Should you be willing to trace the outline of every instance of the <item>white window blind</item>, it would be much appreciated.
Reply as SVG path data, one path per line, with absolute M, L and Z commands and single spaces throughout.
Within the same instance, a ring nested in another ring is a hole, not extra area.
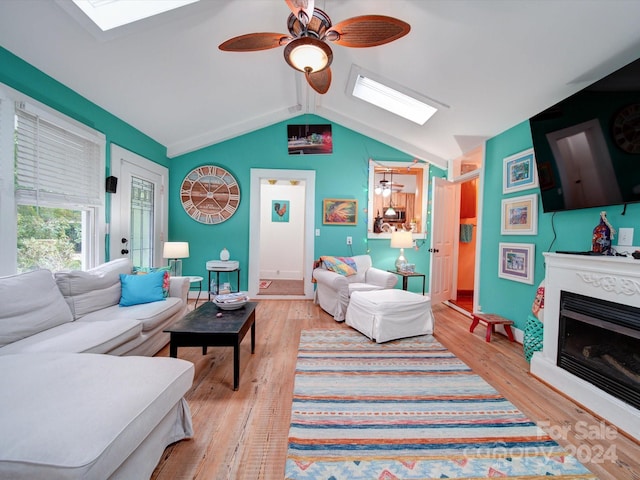
M 85 135 L 49 120 L 38 114 L 24 109 L 24 104 L 16 104 L 17 131 L 16 142 L 16 198 L 19 203 L 66 206 L 101 206 L 104 174 L 101 158 L 104 142 L 99 133 Z

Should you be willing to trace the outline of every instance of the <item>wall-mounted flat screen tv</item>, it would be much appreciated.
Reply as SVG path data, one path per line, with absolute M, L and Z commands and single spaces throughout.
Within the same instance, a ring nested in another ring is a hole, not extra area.
M 640 58 L 531 118 L 530 125 L 539 179 L 543 210 L 549 212 L 640 202 Z

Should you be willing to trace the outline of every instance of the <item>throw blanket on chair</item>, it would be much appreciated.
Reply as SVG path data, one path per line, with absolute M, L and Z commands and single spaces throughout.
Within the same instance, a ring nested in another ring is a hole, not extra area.
M 357 271 L 357 267 L 355 262 L 352 258 L 348 257 L 320 256 L 320 259 L 324 264 L 327 269 L 336 273 L 346 276 L 354 275 Z

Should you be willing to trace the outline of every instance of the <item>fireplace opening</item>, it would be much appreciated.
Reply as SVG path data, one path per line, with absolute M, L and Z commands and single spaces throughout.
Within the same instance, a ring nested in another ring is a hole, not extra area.
M 630 306 L 588 297 L 561 290 L 559 331 L 557 365 L 584 380 L 640 410 L 640 309 Z

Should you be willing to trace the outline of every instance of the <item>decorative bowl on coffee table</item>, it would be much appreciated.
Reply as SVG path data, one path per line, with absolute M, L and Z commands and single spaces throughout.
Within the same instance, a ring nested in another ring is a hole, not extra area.
M 243 307 L 249 300 L 246 292 L 238 292 L 234 293 L 226 294 L 217 296 L 213 299 L 213 303 L 223 310 L 235 310 Z

